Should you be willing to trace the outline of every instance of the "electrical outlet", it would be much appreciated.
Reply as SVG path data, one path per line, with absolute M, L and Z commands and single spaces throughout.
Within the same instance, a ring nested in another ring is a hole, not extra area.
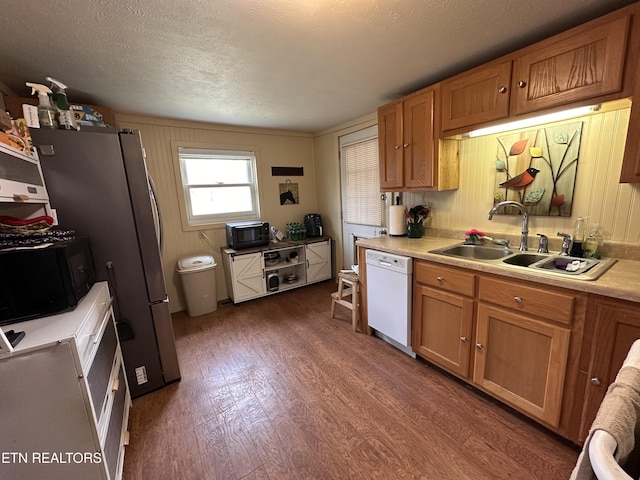
M 137 383 L 139 385 L 146 383 L 147 383 L 148 379 L 145 366 L 141 366 L 137 368 L 136 367 L 135 371 Z

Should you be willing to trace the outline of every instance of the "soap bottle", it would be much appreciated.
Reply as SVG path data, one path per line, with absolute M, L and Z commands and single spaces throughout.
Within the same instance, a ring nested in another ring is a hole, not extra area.
M 70 130 L 78 130 L 77 124 L 74 113 L 72 110 L 67 98 L 66 92 L 67 86 L 61 82 L 51 77 L 46 77 L 47 81 L 51 82 L 53 92 L 53 99 L 58 111 L 58 116 L 59 128 Z
M 570 253 L 571 256 L 578 257 L 583 257 L 584 252 L 583 247 L 586 235 L 586 223 L 584 217 L 578 217 L 575 223 L 574 227 L 574 231 Z
M 584 257 L 597 258 L 601 258 L 601 248 L 603 243 L 602 230 L 599 223 L 592 223 L 589 227 L 589 232 L 587 236 L 585 241 L 584 252 Z
M 40 127 L 57 128 L 58 124 L 56 118 L 56 111 L 52 106 L 49 99 L 49 95 L 53 92 L 49 88 L 43 85 L 34 83 L 27 82 L 26 85 L 32 88 L 32 95 L 38 92 L 39 104 L 37 108 Z

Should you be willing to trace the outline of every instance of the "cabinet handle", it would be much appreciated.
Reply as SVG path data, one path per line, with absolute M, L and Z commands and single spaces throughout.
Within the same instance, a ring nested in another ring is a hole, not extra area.
M 117 392 L 119 388 L 119 378 L 115 378 L 112 385 L 112 391 Z
M 394 149 L 395 148 L 396 149 L 400 149 L 401 146 L 399 145 L 395 145 Z
M 443 278 L 442 276 L 437 276 L 436 279 L 439 283 L 442 283 L 444 279 Z
M 592 377 L 594 378 L 590 378 L 592 379 L 590 380 L 593 385 L 599 385 L 601 384 L 600 380 L 596 377 Z
M 521 88 L 522 88 L 526 87 L 527 83 L 523 81 L 519 81 L 517 84 L 518 87 Z
M 480 343 L 476 343 L 476 348 L 478 349 L 482 349 L 483 347 L 484 346 Z
M 507 88 L 505 86 L 501 86 L 498 90 L 499 93 L 503 94 L 507 92 Z
M 409 145 L 409 143 L 406 143 L 402 145 L 404 146 L 402 147 L 407 148 Z
M 460 341 L 465 342 L 467 341 L 467 337 L 463 336 L 461 336 L 460 339 Z
M 522 303 L 522 298 L 518 296 L 516 296 L 513 298 L 516 303 Z

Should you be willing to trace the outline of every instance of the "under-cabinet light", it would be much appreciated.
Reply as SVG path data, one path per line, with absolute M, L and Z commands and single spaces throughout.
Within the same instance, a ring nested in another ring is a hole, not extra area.
M 587 106 L 575 108 L 539 116 L 488 127 L 475 130 L 468 133 L 467 137 L 476 137 L 534 126 L 581 116 L 600 110 L 600 105 Z

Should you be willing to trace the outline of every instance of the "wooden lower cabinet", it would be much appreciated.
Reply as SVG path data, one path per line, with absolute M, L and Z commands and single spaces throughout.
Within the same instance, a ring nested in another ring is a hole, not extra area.
M 561 435 L 577 443 L 584 397 L 585 381 L 580 382 L 578 365 L 583 352 L 583 342 L 589 296 L 582 292 L 551 287 L 533 282 L 515 280 L 420 260 L 414 262 L 413 349 L 417 355 L 437 365 L 539 422 Z
M 468 377 L 471 346 L 473 315 L 473 299 L 423 286 L 417 286 L 414 292 L 414 323 L 412 344 L 415 352 L 422 357 L 432 361 L 450 371 L 464 377 Z
M 504 309 L 482 303 L 478 305 L 475 341 L 475 366 L 472 380 L 484 390 L 504 400 L 513 406 L 555 427 L 559 425 L 570 335 L 570 330 Z
M 602 297 L 598 297 L 595 302 L 595 328 L 591 349 L 587 380 L 586 396 L 579 437 L 579 441 L 584 441 L 601 403 L 609 386 L 614 380 L 625 359 L 628 352 L 634 341 L 640 338 L 640 304 Z

